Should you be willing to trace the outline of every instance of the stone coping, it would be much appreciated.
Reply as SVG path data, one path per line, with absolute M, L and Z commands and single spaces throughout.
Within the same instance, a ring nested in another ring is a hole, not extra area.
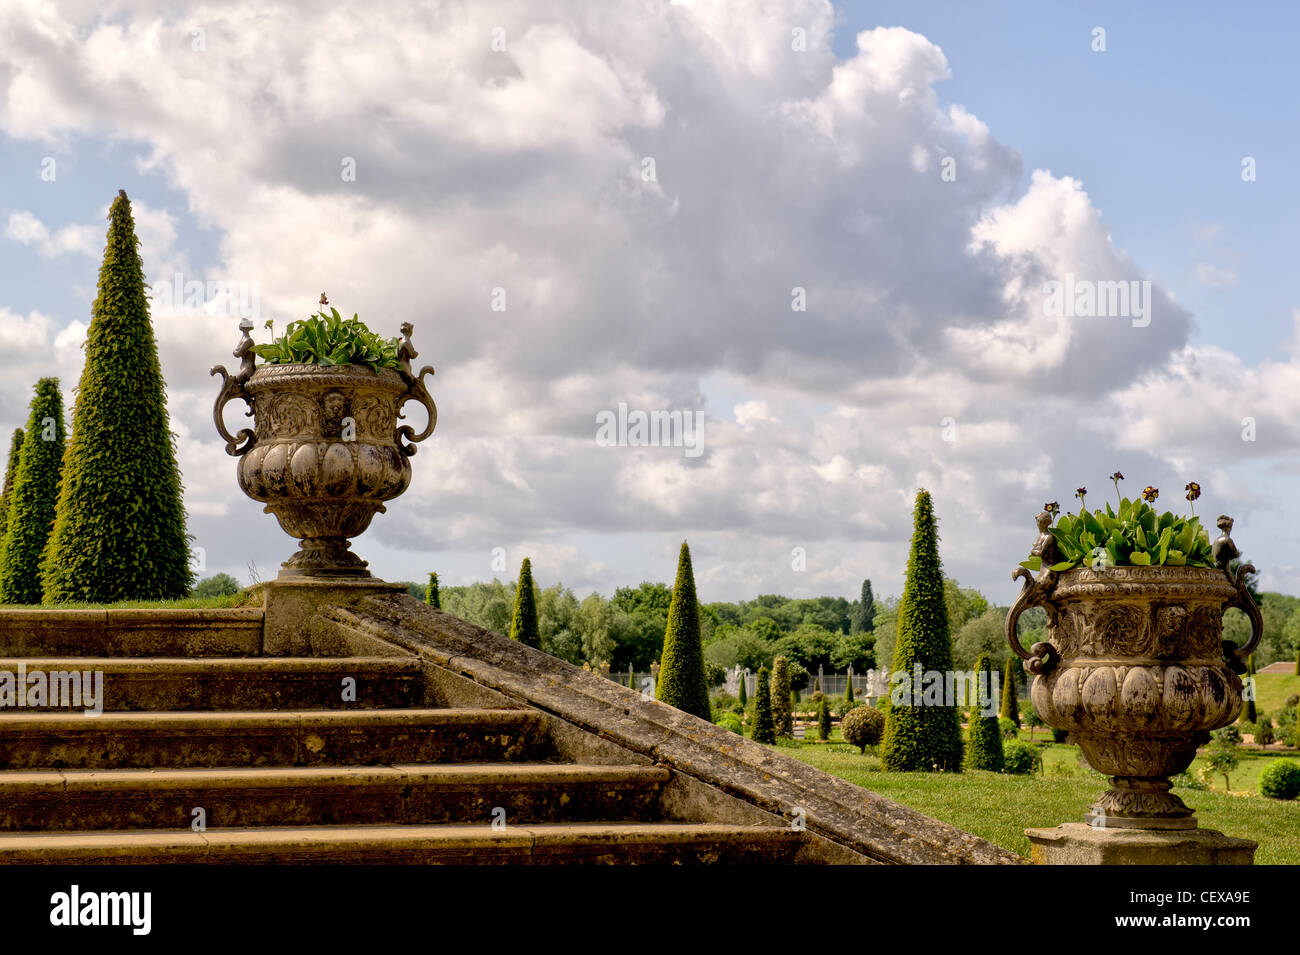
M 133 624 L 207 627 L 224 624 L 258 624 L 263 618 L 262 607 L 240 607 L 236 608 L 89 608 L 69 609 L 49 608 L 0 609 L 0 629 L 7 624 L 35 623 L 83 625 L 97 623 L 112 625 L 129 625 Z
M 904 864 L 1025 864 L 1027 860 L 992 843 L 657 701 L 643 699 L 639 692 L 430 607 L 405 593 L 370 597 L 346 607 L 323 608 L 322 615 L 343 628 L 385 639 L 519 702 L 548 713 L 748 803 L 791 820 L 802 817 L 809 832 L 880 862 Z

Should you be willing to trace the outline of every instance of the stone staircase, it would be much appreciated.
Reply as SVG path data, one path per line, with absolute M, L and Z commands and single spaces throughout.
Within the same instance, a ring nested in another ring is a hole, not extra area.
M 674 772 L 641 756 L 584 763 L 556 741 L 554 721 L 540 710 L 512 705 L 439 705 L 419 658 L 394 647 L 372 654 L 335 646 L 336 655 L 262 656 L 262 611 L 98 611 L 0 611 L 0 672 L 102 672 L 102 715 L 49 705 L 0 708 L 0 863 L 138 864 L 143 863 L 781 863 L 806 855 L 808 837 L 775 817 L 768 823 L 687 819 L 665 797 Z

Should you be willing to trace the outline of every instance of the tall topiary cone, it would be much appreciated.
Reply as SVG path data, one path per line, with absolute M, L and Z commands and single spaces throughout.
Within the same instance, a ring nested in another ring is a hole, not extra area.
M 768 670 L 764 667 L 759 669 L 756 680 L 754 720 L 750 738 L 755 742 L 773 744 L 776 740 L 776 732 L 773 719 L 770 685 L 770 676 Z
M 531 563 L 529 558 L 523 558 L 517 588 L 510 634 L 510 638 L 534 648 L 540 648 L 540 637 L 535 592 L 531 572 Z
M 440 610 L 440 596 L 439 591 L 438 576 L 436 572 L 429 573 L 429 581 L 426 593 L 426 604 Z
M 897 631 L 892 672 L 904 671 L 911 678 L 918 663 L 921 671 L 938 671 L 943 681 L 954 670 L 935 517 L 930 494 L 922 488 L 917 494 L 914 510 L 914 528 L 904 589 L 897 611 Z M 893 771 L 933 771 L 960 772 L 963 756 L 963 743 L 957 707 L 945 699 L 926 699 L 922 693 L 924 686 L 912 687 L 913 694 L 901 702 L 895 699 L 887 710 L 881 754 L 883 768 Z
M 743 670 L 740 675 L 739 682 L 738 703 L 742 710 L 748 705 L 747 682 L 747 675 Z
M 65 438 L 62 401 L 57 378 L 42 378 L 37 384 L 10 494 L 5 536 L 0 549 L 0 604 L 40 604 L 42 600 L 41 563 L 55 518 L 55 505 L 58 497 Z
M 1000 716 L 1013 721 L 1018 728 L 1021 724 L 1016 684 L 1015 659 L 1014 657 L 1007 660 L 1003 677 L 1002 695 Z
M 7 465 L 4 477 L 3 492 L 0 496 L 0 547 L 2 544 L 7 526 L 9 504 L 13 485 L 20 457 L 21 449 L 25 433 L 22 428 L 16 428 L 12 436 Z
M 832 726 L 830 712 L 824 696 L 818 703 L 817 712 L 817 716 L 818 738 L 823 741 L 827 740 L 830 735 Z
M 976 683 L 968 730 L 967 757 L 966 765 L 970 768 L 1001 772 L 1004 766 L 1004 756 L 998 714 L 990 712 L 992 708 L 993 669 L 988 654 L 983 654 L 978 659 L 975 671 Z
M 780 737 L 793 738 L 793 719 L 791 702 L 789 666 L 787 658 L 779 656 L 774 659 L 771 681 L 772 709 L 775 732 Z
M 186 597 L 193 583 L 181 481 L 166 407 L 165 388 L 148 309 L 142 262 L 138 252 L 129 200 L 121 190 L 110 208 L 108 237 L 85 347 L 86 361 L 77 391 L 61 491 L 43 573 L 47 601 L 110 602 L 127 599 L 162 599 Z
M 677 574 L 669 609 L 656 689 L 656 699 L 706 720 L 711 720 L 711 711 L 706 678 L 698 606 L 688 543 L 683 542 L 680 550 Z

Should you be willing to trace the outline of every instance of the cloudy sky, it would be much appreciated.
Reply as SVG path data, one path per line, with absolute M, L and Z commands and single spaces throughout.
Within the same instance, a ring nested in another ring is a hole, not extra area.
M 361 2 L 10 0 L 0 6 L 0 427 L 21 426 L 35 378 L 59 375 L 71 404 L 111 199 L 121 187 L 132 197 L 149 282 L 244 283 L 261 321 L 305 318 L 321 293 L 387 335 L 411 320 L 422 361 L 435 365 L 439 428 L 414 459 L 414 484 L 355 546 L 381 577 L 459 582 L 512 576 L 525 555 L 543 585 L 560 580 L 581 592 L 672 577 L 678 542 L 690 539 L 702 599 L 742 599 L 761 592 L 854 596 L 864 576 L 883 594 L 900 590 L 915 488 L 934 492 L 948 573 L 1005 603 L 1043 501 L 1070 503 L 1079 484 L 1101 499 L 1116 468 L 1176 506 L 1189 479 L 1202 483 L 1201 514 L 1234 514 L 1237 539 L 1271 587 L 1300 593 L 1292 536 L 1300 423 L 1300 298 L 1294 282 L 1300 203 L 1293 39 L 1300 15 L 1280 4 L 1223 12 L 1211 5 L 888 3 L 805 0 Z M 258 505 L 242 497 L 210 417 L 213 363 L 231 363 L 240 303 L 209 297 L 199 306 L 156 299 L 154 309 L 191 526 L 210 571 L 270 575 L 294 546 Z M 702 452 L 598 442 L 596 417 L 619 408 L 702 413 Z M 1146 316 L 1051 314 L 1051 283 L 1149 283 Z

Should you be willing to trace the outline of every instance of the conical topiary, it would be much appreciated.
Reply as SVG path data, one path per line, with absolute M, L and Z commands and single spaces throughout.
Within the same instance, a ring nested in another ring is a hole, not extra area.
M 436 609 L 440 609 L 440 598 L 438 576 L 436 572 L 429 573 L 429 582 L 426 591 L 426 604 Z
M 540 637 L 535 594 L 531 572 L 531 563 L 529 558 L 523 558 L 516 593 L 510 634 L 510 638 L 533 648 L 540 648 Z
M 0 495 L 0 542 L 3 541 L 8 519 L 8 509 L 12 488 L 20 457 L 21 449 L 25 433 L 22 428 L 18 428 L 13 431 L 3 486 L 3 491 Z
M 1001 772 L 1004 765 L 1004 755 L 998 715 L 992 712 L 993 669 L 989 655 L 983 654 L 978 659 L 975 670 L 976 684 L 974 691 L 974 704 L 971 709 L 969 722 L 966 765 L 970 768 Z
M 817 715 L 818 738 L 824 741 L 829 739 L 832 727 L 831 718 L 828 706 L 824 697 L 818 702 Z
M 41 604 L 42 600 L 41 562 L 49 540 L 59 490 L 65 438 L 62 401 L 57 378 L 43 378 L 38 381 L 10 495 L 5 537 L 0 549 L 0 604 Z
M 164 599 L 186 597 L 194 583 L 174 438 L 169 425 L 164 384 L 148 308 L 143 271 L 129 201 L 121 191 L 110 209 L 107 242 L 99 275 L 99 287 L 85 344 L 85 364 L 77 391 L 63 480 L 43 573 L 47 601 L 110 602 L 127 599 Z
M 906 673 L 910 682 L 918 665 L 923 675 L 923 685 L 910 687 L 912 693 L 893 701 L 886 712 L 885 731 L 881 746 L 882 767 L 894 771 L 961 771 L 964 745 L 955 701 L 944 698 L 944 688 L 953 665 L 937 531 L 931 498 L 927 491 L 919 490 L 914 509 L 914 528 L 904 589 L 897 611 L 897 630 L 892 671 Z M 934 677 L 926 681 L 925 673 L 936 673 L 939 685 L 935 694 Z
M 748 706 L 747 680 L 747 673 L 741 672 L 739 679 L 739 688 L 738 699 L 739 705 L 743 711 Z
M 787 658 L 779 656 L 774 659 L 771 681 L 772 710 L 775 732 L 780 737 L 789 738 L 793 737 L 793 719 L 790 695 L 789 663 Z
M 706 720 L 712 719 L 705 672 L 698 606 L 688 545 L 684 541 L 680 549 L 677 575 L 669 608 L 660 669 L 656 687 L 656 699 Z
M 1018 704 L 1015 667 L 1016 658 L 1012 657 L 1007 661 L 1003 678 L 1001 709 L 1000 716 L 1010 720 L 1019 728 L 1021 721 Z
M 773 744 L 776 740 L 776 733 L 773 718 L 770 688 L 770 676 L 768 670 L 764 667 L 759 669 L 756 681 L 754 716 L 751 738 L 754 742 Z
M 845 698 L 847 703 L 851 704 L 855 702 L 854 692 L 852 682 L 852 675 L 850 671 L 847 677 Z

